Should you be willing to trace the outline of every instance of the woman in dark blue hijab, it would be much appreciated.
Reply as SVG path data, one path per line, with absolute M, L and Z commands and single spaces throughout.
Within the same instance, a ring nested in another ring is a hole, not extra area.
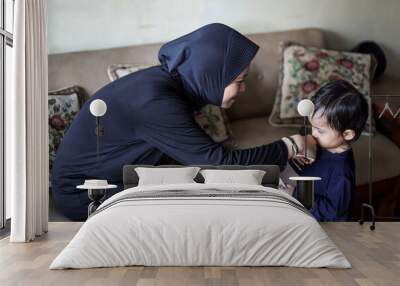
M 109 183 L 119 185 L 117 192 L 122 190 L 122 169 L 125 164 L 143 164 L 158 165 L 173 160 L 184 165 L 201 164 L 226 165 L 275 164 L 284 168 L 291 153 L 290 140 L 280 140 L 267 145 L 241 150 L 228 150 L 222 145 L 214 142 L 194 121 L 193 111 L 209 103 L 227 108 L 233 103 L 237 94 L 245 89 L 243 81 L 249 66 L 258 49 L 257 45 L 233 29 L 223 24 L 210 24 L 164 45 L 159 52 L 160 65 L 127 75 L 103 87 L 83 106 L 64 138 L 59 148 L 52 172 L 52 193 L 57 208 L 72 220 L 84 220 L 87 216 L 87 206 L 89 202 L 86 192 L 75 188 L 87 179 L 107 179 Z M 95 99 L 103 99 L 107 105 L 107 113 L 101 118 L 105 133 L 101 138 L 100 161 L 96 159 L 95 121 L 89 110 L 90 102 Z

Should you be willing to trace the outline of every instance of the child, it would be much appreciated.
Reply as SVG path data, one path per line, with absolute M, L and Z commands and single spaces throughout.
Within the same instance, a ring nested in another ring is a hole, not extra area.
M 327 84 L 320 88 L 317 92 L 311 99 L 315 106 L 314 112 L 309 118 L 312 128 L 312 135 L 316 140 L 318 144 L 317 153 L 315 162 L 301 167 L 293 161 L 289 165 L 301 176 L 316 176 L 323 179 L 315 182 L 314 197 L 314 204 L 311 212 L 318 221 L 347 221 L 351 219 L 351 213 L 353 205 L 353 200 L 355 184 L 355 167 L 351 143 L 356 141 L 361 134 L 365 126 L 368 114 L 368 104 L 363 95 L 359 92 L 350 84 L 343 80 L 338 80 Z M 293 194 L 296 198 L 296 189 Z

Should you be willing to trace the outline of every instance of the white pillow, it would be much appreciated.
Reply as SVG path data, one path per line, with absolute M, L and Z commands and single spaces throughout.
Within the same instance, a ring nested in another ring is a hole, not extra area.
M 195 183 L 194 179 L 201 168 L 197 167 L 188 167 L 168 168 L 162 167 L 158 168 L 156 167 L 152 168 L 144 167 L 136 167 L 135 170 L 138 175 L 139 179 L 138 186 L 155 185 L 174 184 Z
M 200 171 L 205 180 L 205 183 L 232 183 L 241 184 L 258 185 L 262 185 L 262 180 L 266 172 L 262 170 L 222 170 L 206 169 Z

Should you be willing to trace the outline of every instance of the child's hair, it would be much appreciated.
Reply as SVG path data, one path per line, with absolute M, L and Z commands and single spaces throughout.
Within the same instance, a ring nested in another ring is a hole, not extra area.
M 351 84 L 344 80 L 336 80 L 326 84 L 319 89 L 311 99 L 315 106 L 314 113 L 315 115 L 317 111 L 321 111 L 320 115 L 325 117 L 329 126 L 335 130 L 341 133 L 348 129 L 355 131 L 355 137 L 350 141 L 356 141 L 360 136 L 365 126 L 368 115 L 368 103 L 364 96 Z

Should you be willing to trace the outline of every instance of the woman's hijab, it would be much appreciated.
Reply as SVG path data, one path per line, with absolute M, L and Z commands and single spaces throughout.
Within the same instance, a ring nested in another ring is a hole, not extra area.
M 253 42 L 235 30 L 223 24 L 213 23 L 202 27 L 195 31 L 165 44 L 161 48 L 159 52 L 159 60 L 165 70 L 174 75 L 179 75 L 183 84 L 186 93 L 193 97 L 192 99 L 200 106 L 207 104 L 221 106 L 225 87 L 231 83 L 250 63 L 257 52 L 259 47 Z

